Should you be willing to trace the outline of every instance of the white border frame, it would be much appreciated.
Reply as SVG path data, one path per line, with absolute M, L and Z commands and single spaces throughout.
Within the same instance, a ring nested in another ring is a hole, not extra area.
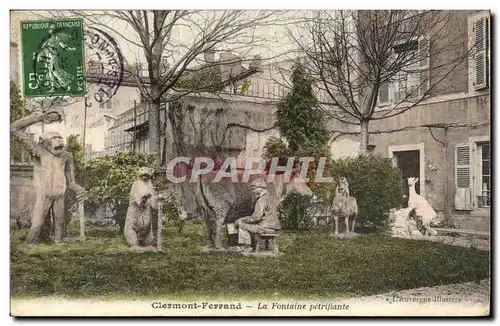
M 425 178 L 426 180 L 425 173 L 425 143 L 418 143 L 416 144 L 411 144 L 388 146 L 389 159 L 393 159 L 393 163 L 395 164 L 394 159 L 394 152 L 404 151 L 419 150 L 419 169 L 420 195 L 425 198 Z

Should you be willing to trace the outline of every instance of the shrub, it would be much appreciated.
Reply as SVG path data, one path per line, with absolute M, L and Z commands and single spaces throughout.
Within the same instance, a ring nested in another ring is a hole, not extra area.
M 362 224 L 373 224 L 380 227 L 387 227 L 389 218 L 388 213 L 391 208 L 398 208 L 402 206 L 402 177 L 400 169 L 394 166 L 390 159 L 377 156 L 358 156 L 360 157 L 337 160 L 333 162 L 331 174 L 336 183 L 341 176 L 345 176 L 349 183 L 350 195 L 356 198 L 358 204 L 359 214 L 358 221 Z
M 295 163 L 297 167 L 300 166 L 299 157 L 312 157 L 316 160 L 309 163 L 307 177 L 309 178 L 308 185 L 315 196 L 320 200 L 327 202 L 330 194 L 332 193 L 332 184 L 315 183 L 315 178 L 318 168 L 318 160 L 323 157 L 329 158 L 329 149 L 323 145 L 315 147 L 301 148 L 293 152 L 282 139 L 271 137 L 266 143 L 264 150 L 264 158 L 269 159 L 273 157 L 279 157 L 279 165 L 284 167 L 287 163 L 288 157 L 295 157 Z M 312 220 L 313 216 L 310 214 L 311 204 L 311 199 L 306 196 L 290 195 L 281 203 L 279 217 L 283 229 L 291 230 L 306 229 L 312 226 Z M 325 177 L 329 176 L 330 163 L 327 159 L 323 173 Z
M 277 125 L 282 136 L 287 140 L 289 149 L 295 153 L 302 149 L 317 148 L 324 147 L 328 144 L 329 134 L 325 125 L 325 115 L 318 106 L 318 102 L 314 94 L 313 85 L 313 79 L 308 74 L 304 66 L 298 61 L 293 68 L 291 79 L 292 83 L 291 91 L 278 103 L 276 115 L 277 115 Z
M 150 167 L 154 167 L 154 156 L 150 154 L 128 153 L 118 153 L 114 155 L 95 158 L 84 162 L 84 183 L 85 187 L 88 192 L 88 198 L 85 202 L 85 209 L 92 211 L 106 204 L 116 214 L 125 214 L 128 206 L 130 189 L 137 176 L 138 169 L 143 166 Z
M 185 225 L 185 219 L 181 218 L 181 214 L 178 203 L 175 196 L 169 196 L 165 202 L 165 221 L 167 221 L 163 223 L 163 228 L 165 229 L 167 228 L 167 224 L 172 223 L 179 233 L 181 233 Z
M 295 168 L 300 166 L 299 157 L 314 157 L 315 161 L 309 163 L 307 174 L 309 180 L 308 185 L 312 191 L 318 198 L 323 199 L 328 192 L 324 185 L 314 183 L 314 178 L 318 169 L 318 160 L 323 157 L 331 157 L 328 144 L 329 134 L 326 128 L 324 114 L 318 106 L 318 102 L 314 95 L 312 80 L 301 63 L 297 62 L 293 67 L 292 78 L 292 89 L 278 105 L 276 115 L 278 128 L 282 137 L 286 138 L 286 142 L 277 138 L 271 138 L 266 142 L 264 156 L 267 160 L 272 157 L 280 157 L 279 165 L 286 165 L 289 157 L 295 157 Z M 311 207 L 310 198 L 299 196 L 290 196 L 281 204 L 280 217 L 283 229 L 295 230 L 302 228 L 307 228 L 311 225 L 312 217 L 309 211 Z M 326 164 L 323 175 L 328 175 L 329 171 L 328 161 Z
M 286 230 L 290 230 L 307 229 L 312 226 L 312 215 L 308 213 L 311 206 L 310 197 L 297 194 L 291 194 L 284 200 L 280 206 L 278 215 L 282 229 Z

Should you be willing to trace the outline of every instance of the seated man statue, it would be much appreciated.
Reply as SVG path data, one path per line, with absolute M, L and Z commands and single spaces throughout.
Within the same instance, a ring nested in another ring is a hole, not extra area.
M 273 209 L 272 201 L 270 201 L 270 196 L 267 187 L 267 183 L 261 179 L 256 179 L 251 185 L 253 194 L 257 199 L 254 210 L 253 215 L 240 218 L 234 223 L 238 230 L 238 244 L 242 250 L 247 251 L 251 246 L 252 235 L 257 234 L 264 234 L 275 233 L 278 228 L 279 230 L 279 223 L 276 211 L 276 208 Z M 257 247 L 260 244 L 256 243 Z

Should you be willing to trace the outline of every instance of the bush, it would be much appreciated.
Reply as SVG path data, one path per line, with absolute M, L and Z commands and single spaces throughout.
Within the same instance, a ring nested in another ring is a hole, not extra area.
M 93 211 L 101 206 L 106 205 L 116 214 L 125 215 L 128 206 L 130 189 L 137 176 L 138 169 L 143 166 L 150 167 L 154 167 L 154 156 L 150 154 L 128 153 L 118 153 L 114 155 L 95 158 L 84 162 L 83 170 L 85 178 L 82 183 L 88 192 L 88 198 L 85 202 L 85 210 Z
M 309 213 L 309 209 L 311 206 L 310 197 L 297 194 L 292 194 L 287 196 L 280 206 L 278 215 L 282 229 L 287 230 L 292 230 L 307 229 L 313 225 L 312 220 L 313 216 Z
M 349 182 L 350 195 L 356 198 L 358 204 L 359 214 L 358 220 L 362 225 L 371 224 L 381 227 L 388 227 L 389 217 L 388 213 L 391 208 L 400 208 L 402 205 L 402 177 L 400 169 L 394 166 L 390 159 L 377 156 L 360 156 L 355 158 L 351 158 L 334 161 L 332 165 L 331 174 L 336 183 L 341 176 L 345 176 Z
M 267 140 L 264 150 L 264 158 L 269 159 L 273 157 L 279 157 L 278 165 L 285 166 L 289 157 L 295 157 L 295 163 L 298 168 L 300 165 L 299 157 L 312 157 L 316 160 L 310 163 L 308 167 L 307 178 L 309 178 L 308 185 L 315 196 L 320 200 L 327 202 L 330 194 L 332 193 L 332 184 L 327 184 L 314 182 L 318 167 L 318 162 L 320 158 L 324 157 L 328 158 L 330 154 L 328 148 L 322 145 L 315 147 L 302 148 L 293 152 L 282 139 L 272 137 Z M 283 229 L 290 230 L 306 229 L 313 225 L 313 217 L 310 212 L 311 208 L 311 198 L 306 196 L 294 195 L 290 195 L 281 203 L 279 217 Z M 327 159 L 323 173 L 325 177 L 329 175 L 330 163 Z
M 163 223 L 163 228 L 165 229 L 167 228 L 167 224 L 172 223 L 179 233 L 181 233 L 185 225 L 185 220 L 181 216 L 181 212 L 179 208 L 179 205 L 175 197 L 176 196 L 169 196 L 165 202 L 165 219 L 166 223 Z

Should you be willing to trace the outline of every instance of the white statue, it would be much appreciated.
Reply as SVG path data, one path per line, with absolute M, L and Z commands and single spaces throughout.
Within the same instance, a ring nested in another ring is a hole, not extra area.
M 335 191 L 335 195 L 331 205 L 330 212 L 333 216 L 334 222 L 334 234 L 337 235 L 339 234 L 339 218 L 342 217 L 345 219 L 346 230 L 346 234 L 350 232 L 354 233 L 355 229 L 356 219 L 358 215 L 358 207 L 356 199 L 350 195 L 348 182 L 345 177 L 341 177 L 339 183 Z M 349 228 L 349 217 L 352 221 L 351 231 Z
M 415 184 L 420 180 L 417 178 L 412 178 L 408 178 L 409 194 L 408 208 L 415 209 L 416 215 L 420 217 L 422 222 L 423 232 L 424 235 L 433 235 L 430 226 L 431 222 L 435 220 L 437 216 L 436 212 L 424 197 L 416 193 L 415 188 Z

